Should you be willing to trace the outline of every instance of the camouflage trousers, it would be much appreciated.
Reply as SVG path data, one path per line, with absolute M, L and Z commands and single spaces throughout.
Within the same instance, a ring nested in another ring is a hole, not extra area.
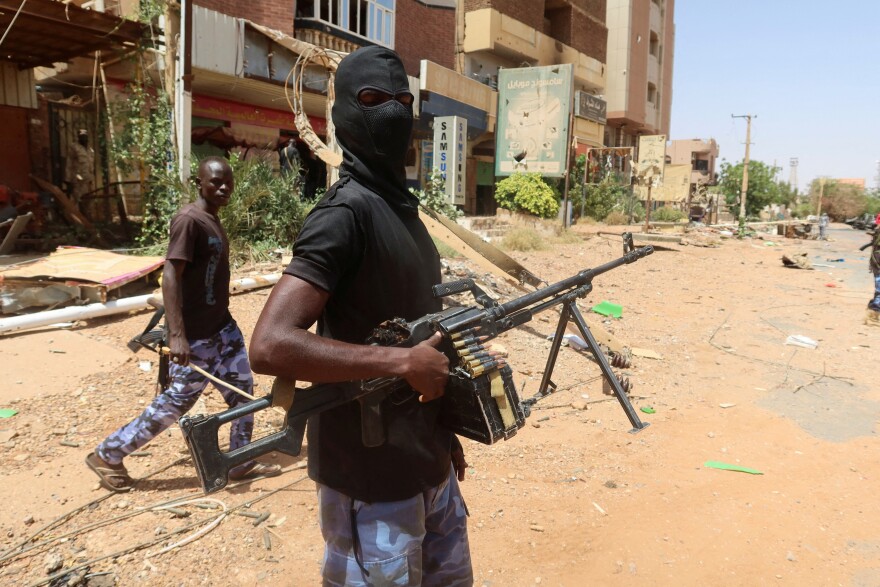
M 111 464 L 121 463 L 124 457 L 146 444 L 174 423 L 193 406 L 210 381 L 189 367 L 171 363 L 169 367 L 169 385 L 139 416 L 110 435 L 95 450 L 101 459 Z M 248 360 L 244 338 L 236 323 L 233 319 L 216 334 L 208 339 L 189 340 L 191 349 L 190 362 L 217 377 L 250 394 L 253 392 L 253 377 Z M 253 428 L 253 414 L 235 420 L 231 425 L 230 436 L 230 450 L 249 444 Z M 247 398 L 215 384 L 230 408 L 246 402 Z
M 445 586 L 472 586 L 473 578 L 467 531 L 467 510 L 454 472 L 451 467 L 450 476 L 441 484 L 412 498 L 400 501 L 368 503 L 353 499 L 324 485 L 318 484 L 319 519 L 325 545 L 322 573 L 324 587 Z
M 875 271 L 873 275 L 875 286 L 875 291 L 873 299 L 869 303 L 868 308 L 875 310 L 880 311 L 880 271 Z

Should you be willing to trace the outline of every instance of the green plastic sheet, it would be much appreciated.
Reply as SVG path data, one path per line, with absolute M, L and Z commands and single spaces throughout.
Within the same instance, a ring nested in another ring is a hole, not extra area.
M 746 473 L 756 475 L 763 475 L 763 472 L 750 468 L 732 464 L 725 463 L 717 461 L 706 461 L 704 464 L 705 467 Z
M 648 414 L 653 414 L 655 413 L 655 409 L 653 407 L 649 406 L 645 406 L 640 408 L 641 411 Z
M 617 318 L 622 318 L 622 306 L 608 301 L 603 301 L 590 309 L 593 310 L 592 311 L 601 315 Z
M 0 408 L 0 418 L 8 418 L 13 416 L 17 414 L 18 412 L 17 410 L 9 408 Z

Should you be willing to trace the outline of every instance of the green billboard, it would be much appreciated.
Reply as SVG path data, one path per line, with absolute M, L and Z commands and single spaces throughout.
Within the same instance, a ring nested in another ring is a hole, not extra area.
M 573 66 L 569 64 L 509 69 L 499 69 L 498 89 L 499 99 L 496 133 L 496 176 L 506 176 L 520 172 L 537 172 L 549 177 L 564 177 L 569 149 L 570 118 L 573 84 Z

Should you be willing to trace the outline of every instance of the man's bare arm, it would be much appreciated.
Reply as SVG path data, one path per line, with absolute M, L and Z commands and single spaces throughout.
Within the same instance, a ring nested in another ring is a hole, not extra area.
M 168 338 L 171 360 L 182 365 L 186 365 L 189 359 L 190 349 L 183 320 L 183 303 L 182 280 L 183 272 L 186 265 L 185 260 L 165 260 L 162 282 L 163 302 L 165 309 L 165 320 L 168 331 Z
M 251 340 L 249 355 L 252 367 L 257 372 L 285 378 L 316 383 L 350 381 L 375 377 L 396 376 L 404 378 L 417 391 L 422 394 L 422 402 L 441 397 L 448 375 L 448 358 L 434 348 L 441 341 L 438 335 L 412 348 L 397 348 L 350 344 L 321 337 L 308 331 L 320 315 L 330 296 L 327 292 L 299 278 L 285 274 L 274 287 L 259 318 Z

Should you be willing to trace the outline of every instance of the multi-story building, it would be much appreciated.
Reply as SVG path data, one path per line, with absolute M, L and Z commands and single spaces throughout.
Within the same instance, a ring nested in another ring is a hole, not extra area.
M 667 155 L 672 165 L 690 165 L 690 194 L 695 196 L 702 186 L 710 186 L 716 183 L 716 174 L 715 167 L 719 152 L 719 147 L 715 140 L 711 138 L 707 140 L 699 139 L 673 140 L 667 150 Z
M 608 34 L 606 99 L 608 103 L 607 125 L 605 131 L 605 145 L 610 146 L 632 146 L 637 148 L 639 135 L 668 134 L 672 99 L 672 80 L 674 53 L 674 0 L 607 0 L 607 20 Z
M 574 118 L 573 135 L 581 152 L 591 146 L 602 146 L 604 127 L 605 62 L 607 47 L 604 0 L 459 0 L 456 16 L 456 47 L 453 71 L 448 71 L 429 62 L 423 66 L 425 73 L 420 79 L 422 95 L 429 98 L 422 106 L 422 127 L 429 125 L 432 116 L 457 115 L 468 119 L 467 182 L 465 212 L 484 214 L 495 212 L 494 191 L 495 131 L 498 98 L 497 85 L 499 69 L 566 64 L 572 64 L 576 103 L 580 96 L 588 97 L 592 107 L 589 113 Z

